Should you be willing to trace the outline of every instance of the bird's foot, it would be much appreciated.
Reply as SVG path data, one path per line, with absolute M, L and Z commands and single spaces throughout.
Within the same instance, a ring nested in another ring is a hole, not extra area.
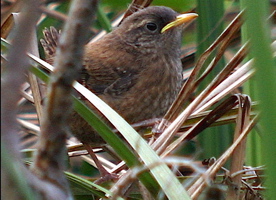
M 84 146 L 90 155 L 91 157 L 94 161 L 100 173 L 101 177 L 101 178 L 95 181 L 96 184 L 100 184 L 107 181 L 111 180 L 115 180 L 118 179 L 118 175 L 113 173 L 108 172 L 100 162 L 95 154 L 89 144 L 83 143 Z

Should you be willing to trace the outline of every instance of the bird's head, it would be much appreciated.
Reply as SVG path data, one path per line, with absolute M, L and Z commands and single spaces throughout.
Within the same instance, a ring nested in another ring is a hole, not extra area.
M 179 14 L 170 8 L 161 6 L 152 6 L 141 10 L 131 15 L 125 19 L 122 23 L 114 32 L 121 35 L 120 36 L 128 45 L 133 47 L 142 53 L 158 53 L 162 48 L 166 51 L 173 50 L 180 50 L 183 26 L 188 22 L 196 18 L 198 15 L 194 13 Z

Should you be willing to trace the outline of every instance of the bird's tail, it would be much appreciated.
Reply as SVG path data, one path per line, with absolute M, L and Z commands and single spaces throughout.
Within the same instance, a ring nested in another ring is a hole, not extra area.
M 52 26 L 48 29 L 49 28 L 45 28 L 43 31 L 44 38 L 42 39 L 40 39 L 41 44 L 43 47 L 45 53 L 46 59 L 46 60 L 50 60 L 55 57 L 56 51 L 58 45 L 58 41 L 60 36 L 60 31 L 56 30 L 56 28 Z

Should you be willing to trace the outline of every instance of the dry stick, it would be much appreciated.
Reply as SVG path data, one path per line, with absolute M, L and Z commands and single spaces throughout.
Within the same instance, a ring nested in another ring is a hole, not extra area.
M 196 199 L 198 196 L 202 191 L 207 183 L 206 180 L 208 177 L 213 178 L 217 172 L 221 167 L 228 159 L 230 155 L 232 155 L 234 150 L 235 150 L 242 140 L 244 140 L 250 131 L 255 125 L 256 124 L 259 117 L 259 115 L 257 115 L 244 129 L 240 135 L 235 141 L 224 153 L 204 174 L 200 177 L 198 179 L 188 190 L 188 192 L 191 196 L 192 199 Z
M 54 184 L 70 196 L 69 186 L 63 173 L 65 167 L 64 158 L 66 154 L 66 150 L 65 146 L 66 142 L 66 120 L 69 115 L 71 110 L 68 108 L 72 107 L 71 93 L 72 89 L 72 84 L 78 74 L 78 70 L 82 68 L 82 60 L 83 50 L 88 32 L 87 27 L 91 24 L 93 16 L 95 12 L 97 1 L 85 0 L 75 0 L 72 4 L 69 13 L 68 21 L 65 25 L 64 32 L 60 39 L 60 47 L 57 51 L 57 56 L 54 64 L 55 68 L 49 84 L 48 92 L 48 96 L 45 107 L 44 115 L 42 119 L 41 136 L 39 139 L 39 144 L 38 151 L 33 164 L 33 172 L 44 180 Z

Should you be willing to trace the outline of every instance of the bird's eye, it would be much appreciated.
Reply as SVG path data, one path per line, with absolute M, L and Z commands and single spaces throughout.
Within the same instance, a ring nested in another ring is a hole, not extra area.
M 157 24 L 153 23 L 147 23 L 146 26 L 147 29 L 152 32 L 156 31 L 158 27 Z

